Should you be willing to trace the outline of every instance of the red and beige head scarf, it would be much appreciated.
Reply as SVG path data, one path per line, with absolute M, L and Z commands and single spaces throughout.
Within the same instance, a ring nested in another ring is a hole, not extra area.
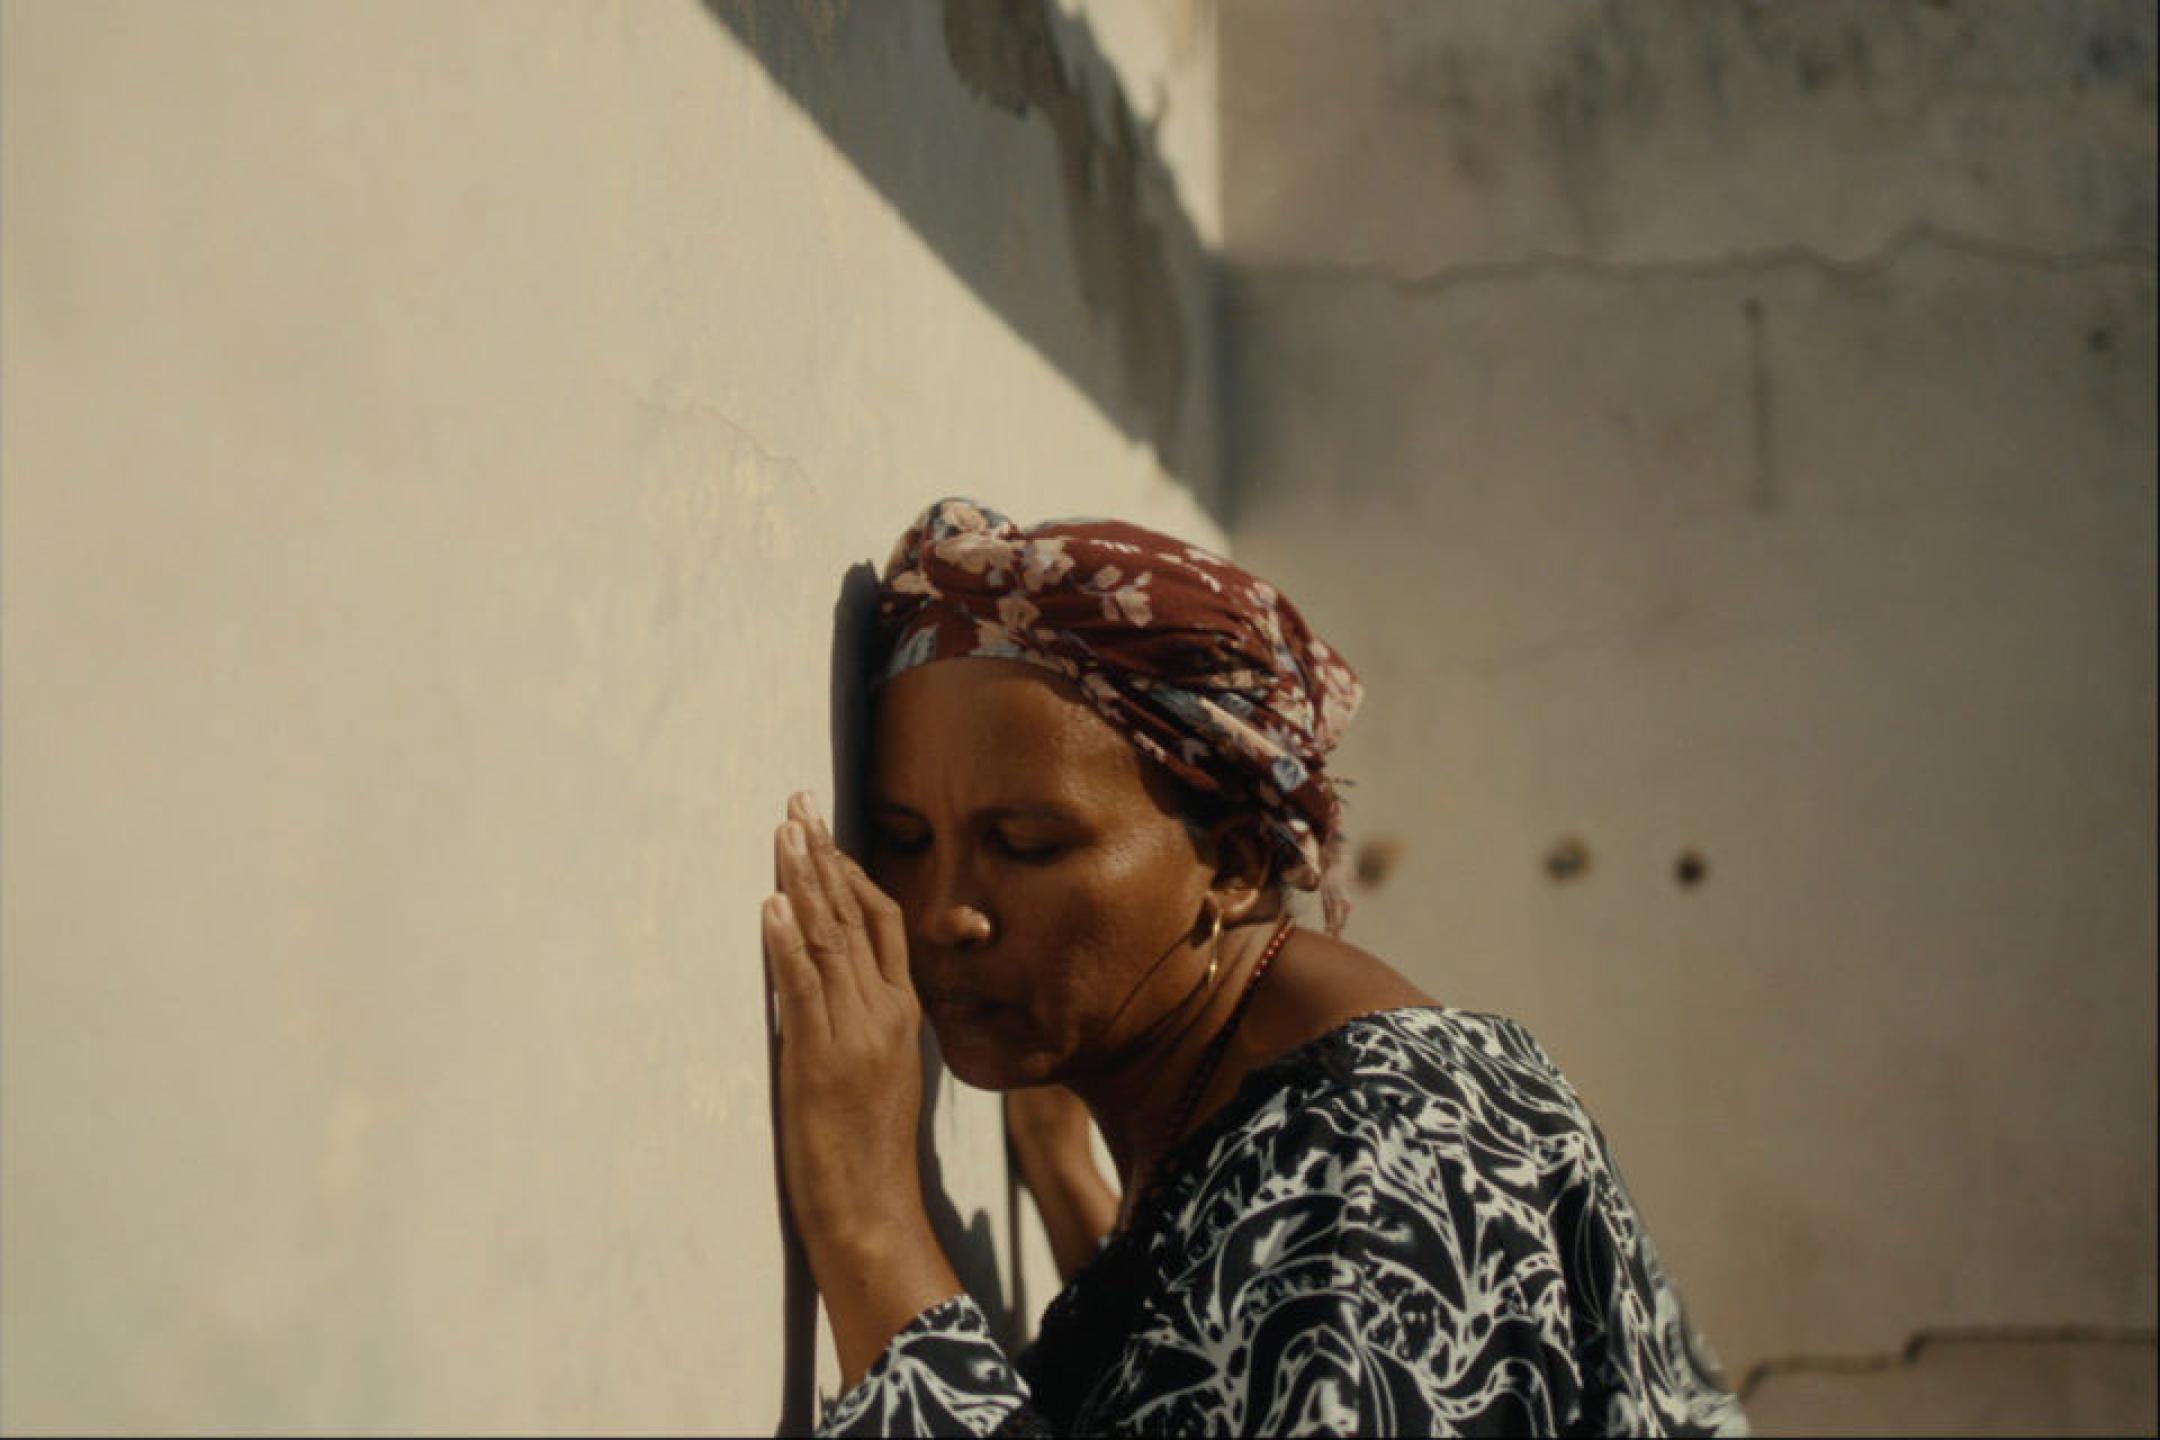
M 1283 876 L 1293 886 L 1321 891 L 1328 931 L 1339 933 L 1347 916 L 1338 785 L 1323 766 L 1360 701 L 1363 689 L 1350 667 L 1309 630 L 1296 608 L 1270 585 L 1218 556 L 1155 532 L 1113 520 L 1060 520 L 1022 529 L 995 510 L 957 497 L 931 505 L 902 535 L 885 568 L 879 598 L 879 626 L 885 660 L 877 685 L 916 665 L 969 656 L 1016 659 L 1073 679 L 1094 709 L 1144 754 L 1193 789 L 1262 811 L 1285 860 Z

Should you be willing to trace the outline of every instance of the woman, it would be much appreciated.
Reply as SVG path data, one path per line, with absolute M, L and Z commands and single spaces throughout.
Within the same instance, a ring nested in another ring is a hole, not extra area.
M 979 505 L 947 499 L 904 534 L 885 572 L 879 607 L 884 648 L 867 806 L 875 837 L 868 874 L 840 852 L 802 795 L 782 827 L 764 938 L 780 1015 L 780 1137 L 787 1197 L 831 1322 L 847 1389 L 821 1427 L 830 1434 L 1738 1432 L 1745 1422 L 1702 1354 L 1595 1128 L 1541 1050 L 1511 1021 L 1445 1009 L 1382 962 L 1338 938 L 1345 916 L 1338 800 L 1323 762 L 1361 697 L 1357 679 L 1271 587 L 1217 557 L 1117 521 L 1019 527 Z M 1068 1282 L 1017 1359 L 1000 1351 L 939 1249 L 923 1209 L 914 1138 L 920 1092 L 916 1030 L 925 1012 L 957 1077 L 1006 1094 L 1016 1150 Z M 1122 1204 L 1095 1173 L 1080 1105 L 1102 1131 L 1120 1175 Z M 1286 890 L 1320 890 L 1327 934 L 1293 925 Z

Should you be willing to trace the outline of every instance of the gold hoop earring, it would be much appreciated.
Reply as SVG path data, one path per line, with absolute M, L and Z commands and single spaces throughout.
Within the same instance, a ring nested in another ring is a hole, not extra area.
M 1218 909 L 1214 911 L 1211 938 L 1211 956 L 1205 983 L 1207 988 L 1212 989 L 1218 979 L 1220 959 L 1220 944 L 1223 925 L 1222 912 Z

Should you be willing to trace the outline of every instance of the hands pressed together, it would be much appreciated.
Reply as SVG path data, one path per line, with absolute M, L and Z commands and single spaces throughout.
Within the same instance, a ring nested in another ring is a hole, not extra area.
M 775 835 L 776 892 L 763 903 L 762 928 L 769 978 L 779 1015 L 779 1140 L 787 1204 L 831 1322 L 846 1385 L 856 1384 L 895 1333 L 919 1312 L 961 1291 L 931 1228 L 922 1195 L 915 1139 L 922 1094 L 920 1005 L 910 978 L 903 912 L 836 843 L 806 794 L 797 793 Z M 1061 1273 L 1069 1278 L 1111 1226 L 1117 1199 L 1092 1164 L 1085 1107 L 1061 1086 L 1015 1092 L 1006 1099 L 1007 1124 L 1025 1181 L 1036 1197 Z
M 837 845 L 806 794 L 796 794 L 775 837 L 777 892 L 764 903 L 762 923 L 769 978 L 778 1007 L 780 1148 L 787 1203 L 829 1314 L 846 1383 L 857 1382 L 892 1335 L 917 1313 L 961 1290 L 928 1224 L 914 1142 L 921 1100 L 920 1007 L 910 980 L 902 912 Z
M 891 1182 L 916 1179 L 914 1138 L 921 1093 L 920 1007 L 909 979 L 904 928 L 899 909 L 836 844 L 806 796 L 796 795 L 776 836 L 777 892 L 764 903 L 764 935 L 770 979 L 779 1010 L 783 1166 L 796 1223 L 812 1248 L 825 1232 L 874 1225 L 879 1217 L 865 1213 L 865 1195 L 889 1196 Z

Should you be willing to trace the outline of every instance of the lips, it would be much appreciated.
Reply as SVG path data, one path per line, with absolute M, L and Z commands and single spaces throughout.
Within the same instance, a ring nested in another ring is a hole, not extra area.
M 919 993 L 924 1007 L 932 1013 L 955 1016 L 975 1016 L 987 1014 L 1007 1007 L 966 992 L 923 988 Z

